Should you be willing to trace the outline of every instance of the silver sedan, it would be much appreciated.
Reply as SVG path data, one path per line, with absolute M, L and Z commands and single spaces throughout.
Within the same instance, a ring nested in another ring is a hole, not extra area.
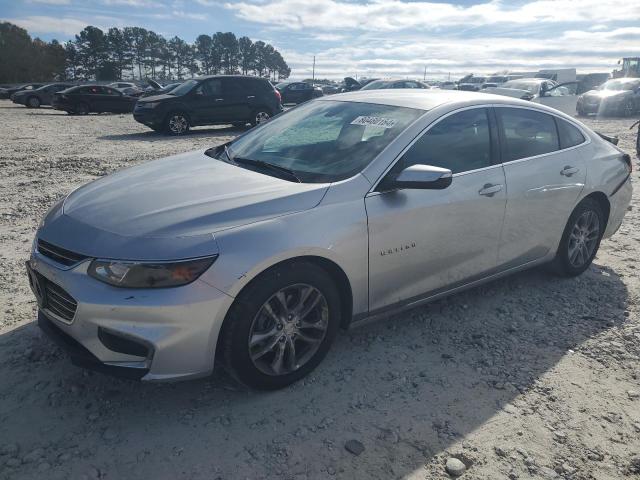
M 518 100 L 471 92 L 376 90 L 320 98 L 291 110 L 221 146 L 149 162 L 94 181 L 73 192 L 49 211 L 37 232 L 27 270 L 39 306 L 39 325 L 69 351 L 77 364 L 143 380 L 184 379 L 208 375 L 219 361 L 240 381 L 259 390 L 281 388 L 305 376 L 322 361 L 339 330 L 546 262 L 562 275 L 575 277 L 589 267 L 602 239 L 613 235 L 621 224 L 632 194 L 630 157 L 573 118 L 546 107 Z

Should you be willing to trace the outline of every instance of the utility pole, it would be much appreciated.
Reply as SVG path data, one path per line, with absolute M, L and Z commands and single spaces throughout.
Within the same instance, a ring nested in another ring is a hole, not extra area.
M 312 83 L 316 84 L 315 83 L 315 68 L 316 58 L 314 54 L 313 59 L 312 76 Z
M 423 81 L 426 81 L 426 75 L 427 67 L 426 64 L 424 68 Z

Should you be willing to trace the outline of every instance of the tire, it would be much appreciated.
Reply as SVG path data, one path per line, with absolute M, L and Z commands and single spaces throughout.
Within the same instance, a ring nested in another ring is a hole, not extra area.
M 236 380 L 249 387 L 260 390 L 273 390 L 285 387 L 299 380 L 311 372 L 325 357 L 337 333 L 341 319 L 341 304 L 339 294 L 334 282 L 326 271 L 312 263 L 298 262 L 274 267 L 253 280 L 238 296 L 229 311 L 223 325 L 219 346 L 224 364 Z M 283 308 L 283 300 L 288 307 Z M 305 315 L 305 309 L 311 310 Z
M 164 129 L 165 132 L 171 135 L 183 135 L 189 132 L 190 126 L 189 117 L 183 112 L 178 111 L 176 112 L 172 112 L 168 114 L 165 120 Z
M 252 116 L 250 122 L 252 126 L 256 126 L 269 120 L 272 116 L 271 112 L 267 109 L 263 108 L 260 108 L 253 111 Z
M 39 98 L 35 96 L 32 96 L 28 98 L 26 103 L 29 108 L 39 108 L 41 104 L 40 100 Z
M 86 115 L 90 113 L 90 108 L 88 104 L 84 102 L 80 102 L 77 106 L 74 111 L 76 114 L 81 115 Z
M 602 208 L 598 202 L 590 198 L 585 198 L 573 211 L 565 227 L 561 241 L 555 258 L 552 263 L 553 269 L 559 276 L 573 277 L 581 274 L 590 266 L 598 250 L 606 225 L 606 219 Z

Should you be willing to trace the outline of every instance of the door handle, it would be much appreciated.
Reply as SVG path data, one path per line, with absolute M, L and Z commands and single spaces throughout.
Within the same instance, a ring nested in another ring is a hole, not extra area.
M 491 197 L 496 193 L 502 190 L 502 185 L 500 184 L 494 184 L 488 183 L 483 186 L 484 187 L 478 191 L 479 195 Z
M 250 99 L 256 98 L 255 97 L 255 95 L 250 95 L 245 98 Z
M 225 100 L 222 98 L 217 98 L 216 97 L 215 102 L 221 102 Z
M 579 172 L 579 168 L 570 166 L 566 166 L 561 170 L 560 174 L 565 176 L 569 177 L 578 172 Z

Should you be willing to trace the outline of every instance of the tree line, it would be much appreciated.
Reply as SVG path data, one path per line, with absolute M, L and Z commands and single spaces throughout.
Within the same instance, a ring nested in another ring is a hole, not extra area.
M 0 83 L 14 83 L 24 81 L 47 81 L 63 77 L 65 73 L 65 47 L 57 41 L 46 42 L 39 39 L 32 39 L 26 30 L 7 22 L 1 22 L 0 27 Z
M 0 63 L 4 68 L 0 69 L 0 82 L 43 81 L 58 79 L 77 80 L 109 80 L 124 79 L 139 80 L 149 77 L 160 80 L 181 79 L 199 74 L 252 74 L 281 80 L 289 76 L 290 69 L 281 54 L 271 45 L 261 41 L 254 42 L 246 36 L 238 38 L 231 32 L 199 35 L 193 45 L 176 36 L 168 39 L 152 31 L 139 27 L 110 28 L 106 32 L 95 26 L 87 26 L 71 41 L 61 44 L 55 40 L 48 43 L 36 38 L 32 40 L 26 30 L 4 21 L 0 26 Z

